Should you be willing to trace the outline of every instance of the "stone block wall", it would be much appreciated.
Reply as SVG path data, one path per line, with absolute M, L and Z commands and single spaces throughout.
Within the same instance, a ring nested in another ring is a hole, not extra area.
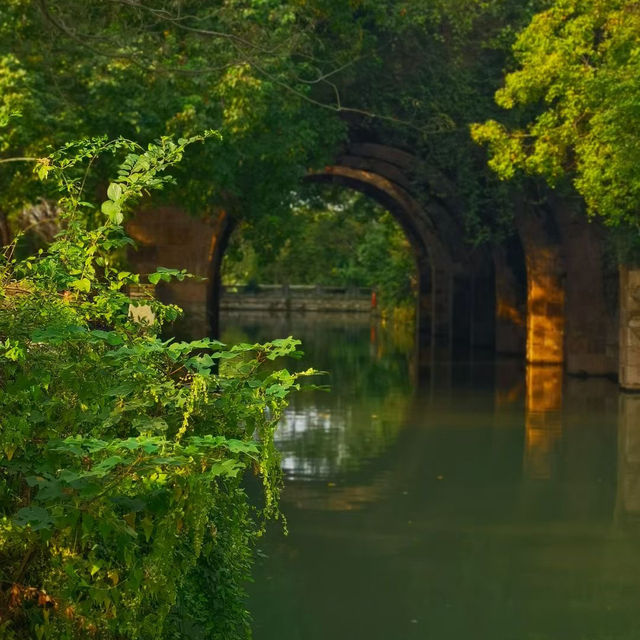
M 206 309 L 210 286 L 209 277 L 212 251 L 215 247 L 218 218 L 198 219 L 175 207 L 160 207 L 140 211 L 127 225 L 127 231 L 136 243 L 138 249 L 130 251 L 129 256 L 133 269 L 142 274 L 154 272 L 158 266 L 180 269 L 184 269 L 202 279 L 196 280 L 188 279 L 181 282 L 161 283 L 156 288 L 157 295 L 165 303 L 177 304 L 186 311 L 187 324 L 178 330 L 186 336 L 206 335 L 210 332 L 206 319 Z
M 557 248 L 550 246 L 531 246 L 526 250 L 527 281 L 527 362 L 534 364 L 561 364 L 564 360 L 565 293 L 561 275 L 561 259 Z
M 507 262 L 506 252 L 500 248 L 496 248 L 493 253 L 495 278 L 495 349 L 497 353 L 506 354 L 524 354 L 526 347 L 526 312 L 518 294 L 518 283 L 515 275 Z
M 566 270 L 565 285 L 566 298 L 565 303 L 565 363 L 567 372 L 571 374 L 606 375 L 615 375 L 617 370 L 617 315 L 616 302 L 606 299 L 605 266 L 603 256 L 603 230 L 596 222 L 590 222 L 584 213 L 573 203 L 559 202 L 554 211 L 561 237 Z
M 620 301 L 619 365 L 619 381 L 622 388 L 629 390 L 640 390 L 640 270 L 620 266 L 620 285 L 619 289 Z

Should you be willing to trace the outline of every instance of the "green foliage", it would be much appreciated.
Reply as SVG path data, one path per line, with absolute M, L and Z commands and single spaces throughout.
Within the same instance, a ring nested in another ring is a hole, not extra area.
M 504 68 L 511 64 L 510 48 L 517 32 L 547 0 L 434 0 L 390 1 L 365 0 L 357 3 L 328 3 L 329 40 L 333 49 L 344 50 L 350 41 L 360 43 L 353 62 L 333 80 L 344 100 L 355 100 L 368 115 L 357 118 L 355 114 L 350 115 L 352 140 L 377 141 L 414 153 L 419 160 L 412 189 L 427 212 L 433 200 L 446 207 L 463 228 L 467 240 L 473 243 L 499 241 L 513 232 L 514 193 L 518 193 L 518 185 L 502 184 L 487 166 L 485 154 L 471 139 L 468 127 L 474 122 L 497 117 L 500 111 L 494 103 L 493 94 L 501 85 Z M 329 99 L 331 89 L 326 87 L 325 98 Z
M 247 0 L 226 0 L 214 3 L 195 1 L 180 2 L 180 17 L 175 19 L 176 3 L 159 0 L 142 3 L 104 3 L 98 0 L 65 2 L 12 0 L 0 6 L 0 119 L 5 111 L 21 111 L 21 119 L 12 130 L 0 133 L 0 155 L 41 156 L 48 145 L 56 146 L 80 136 L 121 135 L 147 143 L 162 134 L 187 137 L 213 127 L 225 136 L 215 151 L 208 144 L 192 151 L 175 173 L 178 180 L 164 195 L 200 214 L 221 206 L 247 218 L 267 217 L 287 209 L 287 195 L 311 166 L 323 165 L 343 136 L 344 125 L 331 113 L 318 109 L 306 100 L 311 86 L 292 81 L 304 68 L 315 20 L 296 2 L 255 2 Z M 49 194 L 22 165 L 0 175 L 0 206 L 13 222 L 24 203 Z M 114 163 L 105 158 L 94 166 L 88 180 L 89 193 L 96 189 L 113 173 Z
M 142 277 L 116 268 L 112 256 L 129 242 L 120 223 L 127 208 L 148 190 L 162 187 L 168 181 L 163 171 L 180 160 L 187 146 L 213 136 L 211 132 L 176 142 L 166 137 L 143 150 L 130 141 L 97 139 L 69 145 L 36 164 L 37 173 L 52 178 L 61 190 L 62 231 L 48 250 L 23 260 L 11 259 L 11 246 L 0 268 L 0 620 L 3 637 L 48 639 L 111 638 L 151 639 L 164 638 L 246 638 L 249 633 L 242 588 L 250 570 L 252 540 L 261 532 L 263 518 L 278 516 L 279 461 L 273 445 L 273 433 L 289 392 L 299 387 L 299 375 L 262 366 L 282 356 L 296 356 L 299 342 L 290 338 L 263 344 L 227 346 L 215 340 L 179 342 L 159 338 L 163 322 L 175 319 L 181 310 L 152 300 L 133 300 L 125 291 Z M 125 155 L 116 180 L 110 183 L 99 213 L 83 200 L 86 171 L 106 152 Z M 262 478 L 264 503 L 259 512 L 251 510 L 242 486 L 242 476 L 251 467 Z M 144 302 L 156 318 L 152 324 L 135 321 L 132 308 Z M 148 279 L 153 281 L 186 274 L 161 268 Z
M 307 191 L 292 208 L 286 227 L 287 235 L 275 251 L 256 240 L 252 229 L 241 229 L 234 234 L 223 265 L 223 281 L 227 284 L 245 284 L 249 282 L 303 284 L 315 284 L 346 287 L 371 287 L 378 291 L 383 305 L 389 307 L 413 303 L 416 280 L 416 268 L 412 250 L 402 230 L 389 213 L 362 194 L 344 189 L 314 188 Z
M 224 134 L 220 154 L 201 146 L 178 169 L 178 186 L 166 191 L 166 197 L 187 205 L 198 215 L 221 207 L 260 230 L 256 234 L 277 247 L 286 233 L 285 220 L 300 180 L 308 171 L 334 161 L 344 140 L 378 142 L 409 150 L 425 160 L 413 189 L 426 201 L 443 196 L 438 183 L 423 179 L 435 172 L 455 183 L 455 198 L 448 201 L 473 241 L 492 239 L 509 229 L 511 210 L 504 188 L 486 168 L 484 154 L 469 140 L 468 124 L 497 116 L 492 97 L 499 85 L 514 35 L 545 0 L 360 0 L 352 2 L 329 0 L 223 0 L 215 2 L 198 0 L 103 3 L 97 0 L 10 0 L 0 8 L 0 109 L 19 110 L 24 114 L 15 130 L 0 137 L 0 152 L 18 156 L 40 156 L 47 144 L 57 145 L 73 136 L 122 133 L 138 140 L 151 140 L 162 134 L 188 135 L 212 127 Z M 47 195 L 23 167 L 0 176 L 0 206 L 13 221 L 23 203 Z M 111 164 L 99 162 L 91 180 L 92 188 L 111 174 Z
M 601 215 L 610 225 L 628 221 L 636 225 L 640 196 L 640 134 L 638 112 L 640 101 L 640 13 L 636 2 L 625 0 L 557 0 L 551 7 L 535 16 L 529 25 L 519 36 L 514 49 L 519 67 L 506 76 L 505 86 L 496 93 L 496 101 L 504 108 L 528 107 L 521 117 L 521 126 L 506 126 L 493 119 L 473 128 L 474 139 L 489 145 L 492 167 L 502 178 L 510 178 L 519 170 L 545 176 L 553 185 L 567 174 L 584 198 L 590 213 Z

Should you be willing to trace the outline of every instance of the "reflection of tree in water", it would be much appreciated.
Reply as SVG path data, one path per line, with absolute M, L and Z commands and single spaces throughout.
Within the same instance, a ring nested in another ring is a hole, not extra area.
M 283 467 L 291 476 L 334 480 L 342 473 L 355 470 L 387 449 L 395 440 L 402 425 L 410 396 L 392 388 L 386 396 L 363 399 L 361 404 L 354 405 L 345 411 L 338 407 L 323 407 L 307 403 L 302 407 L 292 407 L 284 416 L 277 440 L 283 455 Z
M 331 388 L 339 395 L 353 397 L 381 395 L 391 387 L 404 389 L 408 392 L 410 388 L 409 367 L 413 343 L 399 340 L 401 334 L 388 328 L 375 327 L 373 340 L 371 328 L 368 324 L 366 327 L 356 327 L 329 329 L 325 332 L 316 331 L 314 335 L 304 339 L 305 350 L 308 354 L 309 361 L 314 363 L 315 367 L 329 371 Z
M 406 346 L 410 341 L 405 340 L 401 347 L 397 346 L 399 333 L 378 327 L 374 339 L 367 318 L 350 326 L 315 324 L 308 319 L 297 326 L 295 318 L 287 329 L 302 340 L 305 354 L 303 361 L 290 363 L 291 368 L 312 366 L 329 374 L 318 379 L 318 383 L 330 385 L 330 391 L 307 391 L 294 396 L 282 422 L 277 439 L 283 458 L 283 467 L 291 476 L 334 479 L 342 473 L 356 469 L 382 452 L 395 441 L 407 409 L 412 391 L 409 376 L 410 353 Z M 245 336 L 241 339 L 260 340 L 263 331 L 272 331 L 273 327 L 243 326 Z M 233 338 L 240 338 L 236 322 Z M 224 336 L 227 340 L 232 337 L 231 332 Z

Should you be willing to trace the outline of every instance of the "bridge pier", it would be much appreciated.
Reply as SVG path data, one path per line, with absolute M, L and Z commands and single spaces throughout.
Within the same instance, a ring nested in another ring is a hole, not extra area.
M 562 364 L 564 360 L 564 331 L 565 321 L 564 306 L 565 294 L 562 275 L 558 267 L 561 259 L 559 249 L 551 246 L 530 248 L 527 255 L 528 292 L 527 315 L 527 361 L 532 364 Z
M 620 326 L 619 349 L 619 383 L 623 389 L 633 391 L 640 391 L 640 269 L 621 266 L 619 272 L 620 317 L 619 322 Z
M 613 273 L 611 278 L 607 278 L 603 258 L 602 236 L 600 227 L 594 222 L 590 222 L 574 203 L 560 201 L 554 205 L 554 215 L 561 237 L 566 269 L 565 284 L 565 368 L 568 374 L 615 375 L 617 368 L 617 339 L 616 302 L 607 299 L 607 288 L 611 288 L 611 280 L 615 281 L 617 274 Z
M 530 210 L 516 216 L 516 222 L 524 251 L 527 279 L 526 356 L 528 364 L 549 364 L 560 365 L 564 363 L 565 293 L 564 283 L 565 269 L 561 246 L 551 232 L 552 222 L 548 217 L 541 217 Z

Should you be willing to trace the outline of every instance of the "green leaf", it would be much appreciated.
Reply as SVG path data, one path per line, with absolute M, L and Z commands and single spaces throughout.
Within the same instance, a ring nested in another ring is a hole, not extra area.
M 153 522 L 149 516 L 147 516 L 141 520 L 141 526 L 145 536 L 146 541 L 149 542 L 154 527 Z
M 41 507 L 32 505 L 28 507 L 20 509 L 16 514 L 14 518 L 15 523 L 20 526 L 30 526 L 34 531 L 51 529 L 54 522 L 49 512 L 45 509 Z
M 123 338 L 113 331 L 93 330 L 89 333 L 93 336 L 102 340 L 106 341 L 109 345 L 114 346 L 122 345 L 124 342 Z
M 68 286 L 73 289 L 87 293 L 91 290 L 91 282 L 87 278 L 83 278 L 70 282 Z
M 123 220 L 123 216 L 120 204 L 110 200 L 108 200 L 103 202 L 101 206 L 101 210 L 112 222 L 116 224 L 120 224 Z
M 107 193 L 109 200 L 113 201 L 117 201 L 122 197 L 123 193 L 123 189 L 120 183 L 111 183 L 108 188 Z
M 229 477 L 236 477 L 238 473 L 244 466 L 239 461 L 231 459 L 228 459 L 221 462 L 217 462 L 212 465 L 210 471 L 210 475 L 214 477 L 218 476 Z
M 124 462 L 126 460 L 120 456 L 111 456 L 103 461 L 97 465 L 92 469 L 92 473 L 99 476 L 104 476 L 112 469 L 116 466 Z

